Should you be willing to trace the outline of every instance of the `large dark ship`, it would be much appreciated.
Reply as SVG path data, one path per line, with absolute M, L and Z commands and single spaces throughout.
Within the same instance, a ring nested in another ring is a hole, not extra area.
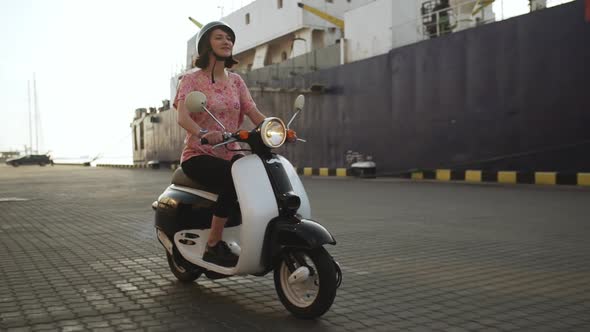
M 394 175 L 417 169 L 459 169 L 582 172 L 590 172 L 590 98 L 586 95 L 590 90 L 590 1 L 578 0 L 548 8 L 545 1 L 531 1 L 531 13 L 503 20 L 491 10 L 493 1 L 312 1 L 297 4 L 290 1 L 259 0 L 223 18 L 239 32 L 235 52 L 240 65 L 233 69 L 244 78 L 258 106 L 266 114 L 289 119 L 293 101 L 298 94 L 306 94 L 306 111 L 297 120 L 298 135 L 313 143 L 290 146 L 281 152 L 298 167 L 346 167 L 356 159 L 371 155 L 379 174 Z M 132 123 L 134 163 L 177 164 L 183 146 L 184 132 L 176 122 L 176 113 L 166 102 L 160 109 L 138 109 Z M 193 70 L 194 37 L 188 42 L 187 71 Z M 172 97 L 181 73 L 172 79 Z

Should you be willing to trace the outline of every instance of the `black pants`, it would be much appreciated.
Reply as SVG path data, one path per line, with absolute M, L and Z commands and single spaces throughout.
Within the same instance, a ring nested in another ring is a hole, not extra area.
M 231 209 L 236 207 L 237 197 L 231 173 L 231 166 L 236 158 L 229 161 L 211 156 L 207 155 L 199 155 L 191 158 L 183 162 L 181 166 L 185 174 L 190 178 L 208 187 L 213 192 L 218 194 L 218 199 L 213 212 L 216 217 L 227 218 Z

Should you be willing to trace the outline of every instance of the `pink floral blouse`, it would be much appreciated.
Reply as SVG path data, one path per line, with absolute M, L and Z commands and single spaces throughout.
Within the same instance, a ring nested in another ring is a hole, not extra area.
M 210 76 L 200 70 L 193 73 L 188 74 L 181 79 L 173 105 L 176 109 L 179 101 L 183 101 L 188 94 L 193 91 L 200 91 L 207 96 L 207 109 L 225 126 L 227 131 L 232 133 L 238 130 L 243 121 L 243 117 L 257 108 L 242 78 L 237 74 L 229 72 L 226 81 L 212 83 Z M 223 146 L 213 149 L 211 145 L 201 145 L 199 136 L 187 133 L 185 144 L 181 157 L 181 162 L 200 155 L 209 155 L 227 160 L 229 160 L 234 156 L 235 152 L 230 151 Z M 210 131 L 215 130 L 223 131 L 221 127 L 205 112 L 189 113 L 191 118 L 201 127 Z M 241 147 L 236 143 L 231 143 L 225 146 L 230 149 L 238 149 Z

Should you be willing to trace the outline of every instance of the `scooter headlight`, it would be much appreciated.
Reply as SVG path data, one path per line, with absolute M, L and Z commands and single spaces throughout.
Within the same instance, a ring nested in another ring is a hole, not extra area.
M 278 148 L 285 142 L 287 134 L 285 125 L 281 119 L 273 117 L 265 119 L 261 125 L 260 130 L 261 137 L 263 142 L 267 147 L 272 148 Z

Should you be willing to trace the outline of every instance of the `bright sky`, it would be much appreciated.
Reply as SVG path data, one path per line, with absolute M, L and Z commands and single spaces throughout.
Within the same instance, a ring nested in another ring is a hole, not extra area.
M 165 0 L 0 0 L 0 140 L 0 151 L 14 149 L 22 150 L 29 141 L 28 121 L 27 83 L 36 74 L 38 105 L 42 120 L 43 138 L 42 152 L 51 149 L 54 156 L 66 157 L 98 154 L 107 151 L 111 154 L 131 155 L 130 123 L 136 108 L 153 106 L 160 107 L 162 99 L 169 99 L 170 77 L 185 63 L 187 42 L 199 29 L 188 20 L 188 15 L 203 23 L 220 18 L 222 7 L 225 15 L 252 0 Z
M 191 16 L 203 23 L 216 19 L 237 9 L 253 0 L 49 0 L 0 0 L 0 143 L 0 150 L 22 150 L 29 141 L 28 120 L 27 81 L 36 76 L 38 104 L 41 115 L 42 137 L 41 153 L 51 149 L 53 157 L 93 156 L 100 153 L 116 156 L 131 156 L 130 124 L 136 107 L 160 107 L 162 99 L 169 99 L 170 77 L 185 63 L 186 43 L 198 30 L 187 18 Z M 528 0 L 504 0 L 504 17 L 528 12 Z M 493 5 L 497 16 L 502 16 L 500 3 Z

